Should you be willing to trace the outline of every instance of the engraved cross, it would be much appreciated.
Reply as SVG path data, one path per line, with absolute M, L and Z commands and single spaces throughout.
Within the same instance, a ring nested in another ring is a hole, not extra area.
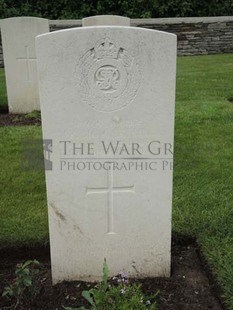
M 109 168 L 108 173 L 108 185 L 105 187 L 100 187 L 92 188 L 86 187 L 86 195 L 95 194 L 102 194 L 106 193 L 108 196 L 108 234 L 115 234 L 114 229 L 114 209 L 113 194 L 120 193 L 135 193 L 134 185 L 130 186 L 120 187 L 116 187 L 114 186 L 113 177 L 113 170 Z
M 31 80 L 31 75 L 30 71 L 31 67 L 30 66 L 30 62 L 35 61 L 36 59 L 36 57 L 30 57 L 29 54 L 29 48 L 26 44 L 25 48 L 26 56 L 24 57 L 19 57 L 16 59 L 20 61 L 24 61 L 26 62 L 27 70 L 28 82 L 32 81 Z

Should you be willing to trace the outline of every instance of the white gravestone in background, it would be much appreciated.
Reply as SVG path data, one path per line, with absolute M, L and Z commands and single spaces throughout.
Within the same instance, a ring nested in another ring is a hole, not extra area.
M 38 82 L 36 65 L 35 42 L 35 37 L 40 34 L 49 32 L 49 27 L 48 20 L 46 19 L 30 17 L 17 17 L 0 20 L 3 49 L 4 61 L 6 80 L 9 111 L 11 113 L 27 113 L 36 110 L 40 110 L 40 106 L 38 88 Z
M 52 159 L 53 170 L 46 173 L 53 283 L 65 280 L 100 280 L 102 275 L 102 265 L 105 257 L 112 276 L 123 269 L 131 277 L 170 276 L 171 221 L 172 199 L 172 150 L 174 130 L 175 76 L 176 66 L 176 35 L 162 32 L 137 28 L 113 26 L 100 26 L 65 30 L 37 37 L 37 55 L 44 139 L 52 139 L 53 147 Z
M 108 25 L 117 26 L 130 26 L 130 18 L 126 17 L 119 16 L 115 15 L 98 15 L 100 16 L 95 16 L 87 17 L 82 19 L 82 26 L 86 27 L 89 26 L 110 26 Z

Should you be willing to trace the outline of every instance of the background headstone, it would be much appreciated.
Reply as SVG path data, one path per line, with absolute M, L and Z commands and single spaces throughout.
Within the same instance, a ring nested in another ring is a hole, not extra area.
M 85 18 L 82 19 L 82 26 L 86 27 L 89 26 L 110 26 L 108 25 L 117 26 L 130 26 L 130 18 L 121 16 L 111 15 L 96 15 L 98 16 L 93 16 Z
M 53 139 L 53 151 L 51 157 L 53 164 L 53 170 L 46 173 L 53 283 L 65 280 L 100 280 L 102 275 L 102 265 L 105 257 L 112 276 L 123 269 L 130 276 L 143 277 L 170 276 L 171 220 L 172 198 L 172 150 L 174 130 L 175 76 L 176 68 L 176 35 L 138 28 L 109 26 L 111 27 L 87 27 L 58 32 L 37 37 L 37 57 L 44 139 Z
M 49 32 L 49 24 L 47 19 L 28 17 L 15 17 L 1 20 L 1 30 L 6 78 L 7 91 L 9 110 L 10 113 L 27 113 L 36 110 L 40 110 L 39 94 L 38 89 L 38 82 L 36 65 L 35 42 L 35 37 L 40 34 Z

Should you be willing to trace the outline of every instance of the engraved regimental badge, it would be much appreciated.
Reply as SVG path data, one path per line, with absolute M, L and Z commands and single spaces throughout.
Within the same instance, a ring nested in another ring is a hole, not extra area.
M 127 51 L 112 40 L 108 38 L 105 38 L 98 41 L 95 46 L 86 52 L 80 60 L 77 67 L 77 74 L 79 78 L 78 85 L 79 91 L 83 97 L 83 100 L 94 109 L 103 112 L 111 112 L 119 110 L 128 105 L 135 98 L 140 82 L 140 70 L 135 58 L 130 55 Z

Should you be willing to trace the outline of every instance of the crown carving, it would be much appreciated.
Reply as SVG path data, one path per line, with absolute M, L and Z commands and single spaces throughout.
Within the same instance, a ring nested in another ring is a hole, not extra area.
M 119 48 L 107 38 L 98 43 L 98 44 L 95 48 L 96 57 L 99 59 L 108 58 L 112 59 L 116 59 L 118 56 Z

